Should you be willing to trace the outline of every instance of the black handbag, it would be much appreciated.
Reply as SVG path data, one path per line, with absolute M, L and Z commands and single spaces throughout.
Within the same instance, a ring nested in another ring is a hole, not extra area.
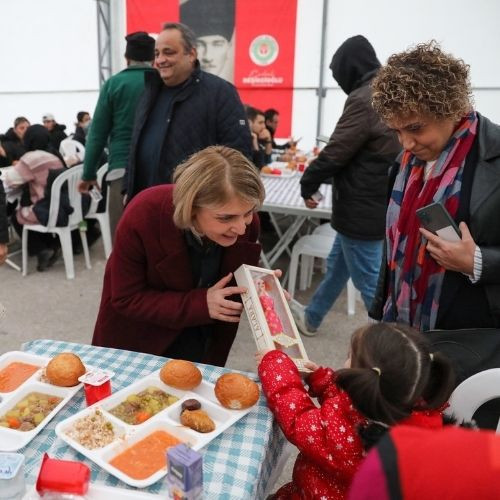
M 487 328 L 483 329 L 436 330 L 425 331 L 425 336 L 430 340 L 433 347 L 433 351 L 439 351 L 448 357 L 454 366 L 456 377 L 456 385 L 476 373 L 492 368 L 500 368 L 500 329 L 492 328 Z

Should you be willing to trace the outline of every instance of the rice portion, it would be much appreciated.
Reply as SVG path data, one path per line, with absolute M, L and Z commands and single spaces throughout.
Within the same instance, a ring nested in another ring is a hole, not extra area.
M 95 410 L 94 412 L 75 421 L 72 427 L 66 431 L 66 435 L 68 436 L 86 448 L 91 449 L 101 448 L 111 443 L 116 437 L 112 423 L 105 418 L 100 410 Z

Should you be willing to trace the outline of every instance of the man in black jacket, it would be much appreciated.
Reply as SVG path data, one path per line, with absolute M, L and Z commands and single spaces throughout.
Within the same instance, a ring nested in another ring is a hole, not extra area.
M 371 106 L 371 82 L 380 65 L 373 48 L 365 37 L 358 35 L 346 40 L 334 54 L 330 67 L 333 77 L 348 96 L 342 114 L 328 143 L 316 159 L 305 172 L 301 180 L 301 192 L 307 206 L 313 209 L 318 205 L 313 197 L 322 182 L 333 180 L 333 204 L 331 225 L 337 233 L 332 249 L 327 260 L 327 273 L 313 296 L 312 301 L 305 309 L 297 306 L 293 307 L 299 329 L 303 334 L 314 336 L 321 322 L 350 278 L 361 293 L 365 306 L 369 309 L 375 293 L 382 256 L 389 169 L 400 149 L 396 135 L 382 123 Z
M 46 113 L 42 118 L 43 126 L 49 131 L 50 139 L 51 144 L 55 150 L 59 151 L 59 147 L 61 142 L 66 138 L 67 138 L 67 134 L 65 133 L 66 125 L 60 124 L 56 122 L 54 115 L 50 113 Z
M 128 200 L 147 187 L 171 182 L 172 173 L 176 166 L 185 160 L 192 154 L 208 146 L 218 144 L 228 146 L 238 150 L 251 158 L 251 138 L 243 106 L 233 85 L 218 77 L 201 70 L 197 56 L 195 35 L 188 27 L 180 23 L 166 23 L 156 40 L 155 53 L 155 65 L 157 71 L 146 75 L 145 90 L 138 106 L 134 124 L 129 161 L 126 171 L 125 183 Z

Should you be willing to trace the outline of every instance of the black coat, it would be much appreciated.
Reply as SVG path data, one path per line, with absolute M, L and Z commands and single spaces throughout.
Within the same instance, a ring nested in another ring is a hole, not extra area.
M 250 158 L 252 153 L 251 137 L 244 109 L 234 86 L 217 76 L 201 71 L 198 61 L 192 75 L 174 99 L 170 108 L 170 114 L 164 118 L 168 123 L 167 132 L 160 147 L 159 164 L 161 171 L 161 177 L 170 182 L 173 169 L 192 154 L 211 145 L 223 145 L 234 148 Z M 157 98 L 164 84 L 157 72 L 145 73 L 145 90 L 138 104 L 134 124 L 129 161 L 124 182 L 129 201 L 137 192 L 136 183 L 136 173 L 141 167 L 138 163 L 138 145 L 145 125 Z
M 49 131 L 50 141 L 51 144 L 55 150 L 59 151 L 59 147 L 61 142 L 66 138 L 67 138 L 67 134 L 63 131 L 66 129 L 66 126 L 61 124 L 56 123 L 51 131 Z
M 11 166 L 13 162 L 19 160 L 26 150 L 21 140 L 15 133 L 13 128 L 11 128 L 4 134 L 0 135 L 0 142 L 4 150 L 5 150 L 6 156 L 0 156 L 0 167 Z
M 468 277 L 452 271 L 446 270 L 440 300 L 440 308 L 435 328 L 457 328 L 500 327 L 500 225 L 497 218 L 500 213 L 500 126 L 480 115 L 477 138 L 478 156 L 472 181 L 470 201 L 467 216 L 469 229 L 476 244 L 480 247 L 482 255 L 482 271 L 480 280 L 474 285 L 470 284 Z M 384 256 L 376 294 L 369 313 L 372 318 L 381 319 L 388 292 L 388 275 L 386 250 Z M 489 319 L 476 315 L 477 300 L 487 301 L 482 308 L 488 310 L 491 316 Z M 391 169 L 390 182 L 391 189 L 399 169 L 398 160 Z M 466 319 L 467 324 L 450 324 L 454 317 Z M 469 305 L 463 299 L 466 293 L 472 298 Z M 462 279 L 457 283 L 451 284 L 453 276 Z M 444 312 L 441 307 L 444 301 L 448 307 Z M 462 184 L 462 193 L 465 187 L 465 180 Z M 465 164 L 470 161 L 470 152 Z M 442 322 L 446 312 L 446 323 Z M 458 306 L 459 310 L 453 313 Z
M 338 49 L 332 60 L 331 67 L 333 75 L 341 87 L 348 95 L 342 115 L 337 123 L 328 143 L 318 156 L 305 171 L 301 181 L 301 195 L 306 199 L 316 192 L 322 182 L 333 180 L 333 203 L 331 224 L 336 231 L 347 237 L 363 240 L 380 240 L 384 238 L 387 196 L 388 172 L 400 149 L 396 135 L 383 124 L 371 106 L 371 81 L 380 65 L 370 44 L 364 37 L 358 36 L 349 39 Z

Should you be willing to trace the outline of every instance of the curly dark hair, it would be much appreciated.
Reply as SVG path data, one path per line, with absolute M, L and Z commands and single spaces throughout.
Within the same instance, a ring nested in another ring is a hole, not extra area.
M 384 121 L 388 122 L 414 114 L 418 116 L 429 116 L 439 120 L 444 119 L 460 120 L 465 114 L 471 110 L 473 104 L 469 73 L 469 67 L 464 61 L 442 51 L 438 43 L 434 40 L 427 43 L 419 44 L 407 51 L 391 55 L 386 64 L 381 67 L 372 84 L 373 92 L 372 103 L 375 110 Z

